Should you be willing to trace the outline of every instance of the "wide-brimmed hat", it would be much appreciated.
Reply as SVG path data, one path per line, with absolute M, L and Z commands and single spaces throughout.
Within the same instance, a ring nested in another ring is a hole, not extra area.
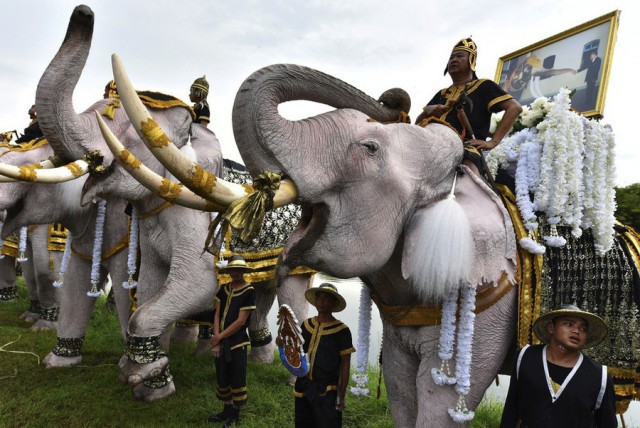
M 248 266 L 245 260 L 242 256 L 238 255 L 234 255 L 229 259 L 224 267 L 220 267 L 221 270 L 229 271 L 230 270 L 236 270 L 249 271 L 254 269 Z
M 608 336 L 608 328 L 605 322 L 598 316 L 589 312 L 584 311 L 573 305 L 568 304 L 564 304 L 557 309 L 549 312 L 539 317 L 534 324 L 533 329 L 537 337 L 544 343 L 549 343 L 551 336 L 548 332 L 546 326 L 556 318 L 562 316 L 573 316 L 583 318 L 588 324 L 588 331 L 587 338 L 585 342 L 584 348 L 590 348 L 596 346 Z
M 344 298 L 338 293 L 337 288 L 333 284 L 329 283 L 324 283 L 316 287 L 310 288 L 306 290 L 305 295 L 306 300 L 310 303 L 315 306 L 315 298 L 318 291 L 325 292 L 330 294 L 336 298 L 337 302 L 332 312 L 340 312 L 346 308 L 346 302 Z

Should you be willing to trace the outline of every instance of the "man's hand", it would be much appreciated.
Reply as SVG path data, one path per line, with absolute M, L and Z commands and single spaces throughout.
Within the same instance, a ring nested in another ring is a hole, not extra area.
M 345 400 L 344 396 L 342 397 L 338 396 L 336 403 L 336 410 L 341 411 L 343 411 L 345 407 Z
M 220 356 L 221 346 L 220 344 L 217 345 L 212 347 L 212 353 L 214 357 L 218 357 Z
M 478 140 L 469 140 L 465 142 L 469 143 L 472 146 L 478 149 L 485 150 L 490 150 L 494 148 L 498 145 L 498 142 L 497 142 L 493 140 L 488 141 Z
M 214 349 L 217 345 L 219 348 L 221 340 L 220 335 L 215 335 L 215 333 L 211 340 L 211 344 Z
M 418 124 L 423 120 L 429 117 L 434 116 L 439 116 L 445 113 L 449 108 L 447 105 L 439 104 L 434 105 L 429 105 L 424 108 L 422 113 L 416 119 L 415 123 Z

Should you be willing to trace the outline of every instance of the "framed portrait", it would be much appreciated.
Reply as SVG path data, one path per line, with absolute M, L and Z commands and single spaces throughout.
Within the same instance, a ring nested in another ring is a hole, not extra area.
M 499 58 L 495 80 L 501 87 L 523 105 L 529 104 L 539 97 L 552 97 L 564 86 L 575 92 L 572 97 L 572 108 L 588 117 L 603 115 L 605 98 L 619 19 L 621 11 L 617 10 Z

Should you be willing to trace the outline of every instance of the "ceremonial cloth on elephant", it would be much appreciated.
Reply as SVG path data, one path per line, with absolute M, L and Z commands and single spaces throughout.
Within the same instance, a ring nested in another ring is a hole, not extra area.
M 68 231 L 63 225 L 58 223 L 48 225 L 48 251 L 64 251 L 67 237 Z
M 18 253 L 19 237 L 14 233 L 5 239 L 2 247 L 0 250 L 0 254 L 6 256 L 12 257 L 14 258 L 18 257 Z

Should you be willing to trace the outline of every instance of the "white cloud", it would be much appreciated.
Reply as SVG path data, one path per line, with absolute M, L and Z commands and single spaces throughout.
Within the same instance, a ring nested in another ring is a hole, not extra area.
M 130 76 L 138 88 L 162 91 L 187 100 L 189 86 L 196 77 L 206 74 L 211 86 L 212 128 L 220 138 L 226 156 L 239 160 L 231 129 L 231 110 L 237 88 L 249 74 L 261 67 L 278 62 L 297 63 L 313 67 L 342 79 L 375 97 L 390 87 L 404 87 L 413 97 L 413 118 L 437 90 L 449 84 L 450 80 L 442 74 L 450 49 L 459 38 L 472 35 L 479 46 L 478 75 L 493 78 L 499 57 L 618 8 L 622 14 L 605 108 L 605 120 L 613 125 L 618 138 L 618 185 L 626 185 L 640 180 L 632 103 L 635 72 L 640 66 L 636 40 L 640 39 L 640 7 L 637 2 L 611 1 L 479 1 L 441 2 L 412 0 L 401 2 L 352 0 L 310 1 L 283 0 L 271 1 L 244 0 L 207 2 L 191 0 L 126 1 L 100 0 L 90 4 L 96 17 L 92 51 L 73 99 L 78 111 L 84 110 L 100 97 L 105 83 L 111 79 L 110 53 L 117 52 L 123 60 Z M 25 128 L 28 122 L 27 110 L 33 101 L 38 80 L 62 41 L 76 1 L 0 0 L 3 17 L 3 35 L 0 39 L 0 131 Z M 283 108 L 293 114 L 311 114 L 312 108 L 298 104 Z

